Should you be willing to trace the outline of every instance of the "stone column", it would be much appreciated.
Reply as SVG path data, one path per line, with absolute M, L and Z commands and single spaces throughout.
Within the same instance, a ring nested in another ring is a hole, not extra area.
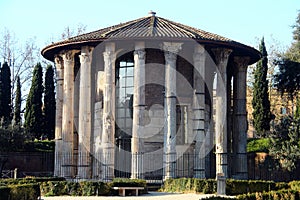
M 205 143 L 204 145 L 205 137 L 205 81 L 205 64 L 206 56 L 204 47 L 200 45 L 196 45 L 194 51 L 193 59 L 194 65 L 194 97 L 193 107 L 194 117 L 193 121 L 194 123 L 193 132 L 195 136 L 195 150 L 194 171 L 194 178 L 205 178 Z
M 54 176 L 58 176 L 58 177 L 62 176 L 61 171 L 61 167 L 62 157 L 61 153 L 63 152 L 62 131 L 62 123 L 63 103 L 63 97 L 64 75 L 63 62 L 62 57 L 58 56 L 55 56 L 56 77 L 56 107 L 55 136 L 55 157 L 54 172 Z
M 234 92 L 235 92 L 233 104 L 234 111 L 234 125 L 235 129 L 234 132 L 234 139 L 233 137 L 235 147 L 233 148 L 236 150 L 235 155 L 236 156 L 235 161 L 236 166 L 235 174 L 236 178 L 241 179 L 248 179 L 247 158 L 247 122 L 246 99 L 246 86 L 247 68 L 249 61 L 249 57 L 234 57 L 234 61 L 236 66 L 236 73 L 234 79 Z
M 103 104 L 103 125 L 102 148 L 102 180 L 112 180 L 114 177 L 114 159 L 115 153 L 114 149 L 115 139 L 115 59 L 116 61 L 115 44 L 113 43 L 107 43 L 105 47 L 105 52 L 103 53 L 104 59 L 104 67 L 105 79 L 104 83 Z
M 181 48 L 182 43 L 163 42 L 163 49 L 165 52 L 165 106 L 164 104 L 165 110 L 165 118 L 166 122 L 164 130 L 164 180 L 175 177 L 176 157 L 176 72 L 176 66 L 177 54 Z
M 226 178 L 228 177 L 228 172 L 227 149 L 227 90 L 227 65 L 229 56 L 232 50 L 228 49 L 223 49 L 219 48 L 213 50 L 217 66 L 217 75 L 216 98 L 216 118 L 215 122 L 216 146 L 216 175 L 223 176 Z
M 62 176 L 66 178 L 72 178 L 74 177 L 73 148 L 73 136 L 74 114 L 74 108 L 73 103 L 74 105 L 74 98 L 73 100 L 74 94 L 74 57 L 75 51 L 67 51 L 62 54 L 64 65 L 64 77 L 63 94 L 64 92 L 63 100 L 63 104 L 62 127 L 62 135 L 63 147 L 62 172 Z
M 87 46 L 83 46 L 81 50 L 80 61 L 80 86 L 79 99 L 79 110 L 78 133 L 78 178 L 83 179 L 87 179 L 91 178 L 91 160 L 90 156 L 91 152 L 91 140 L 92 122 L 91 124 L 92 117 L 92 113 L 91 108 L 92 104 L 91 99 L 91 76 L 92 76 L 91 72 L 92 52 L 93 48 Z
M 144 142 L 143 140 L 145 127 L 144 126 L 144 122 L 145 100 L 145 52 L 144 48 L 145 48 L 144 42 L 136 42 L 135 46 L 134 57 L 134 85 L 133 108 L 133 122 L 131 147 L 132 155 L 132 160 L 131 179 L 143 179 L 144 177 L 143 161 L 144 147 Z

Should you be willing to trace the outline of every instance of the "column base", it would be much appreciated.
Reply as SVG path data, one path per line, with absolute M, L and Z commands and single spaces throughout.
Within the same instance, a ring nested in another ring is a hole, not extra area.
M 225 178 L 228 178 L 228 168 L 227 153 L 216 153 L 216 175 L 221 174 L 223 174 Z

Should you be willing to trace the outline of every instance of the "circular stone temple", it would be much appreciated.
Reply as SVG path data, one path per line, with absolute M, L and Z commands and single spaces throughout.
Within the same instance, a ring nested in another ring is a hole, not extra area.
M 224 37 L 162 18 L 157 16 L 152 10 L 148 16 L 73 37 L 46 46 L 42 51 L 42 55 L 47 59 L 55 62 L 57 80 L 56 91 L 55 164 L 54 175 L 74 179 L 110 180 L 116 177 L 139 178 L 150 180 L 161 180 L 180 177 L 215 178 L 217 174 L 223 174 L 225 178 L 248 179 L 246 146 L 247 137 L 246 85 L 247 66 L 260 60 L 260 54 L 256 49 Z

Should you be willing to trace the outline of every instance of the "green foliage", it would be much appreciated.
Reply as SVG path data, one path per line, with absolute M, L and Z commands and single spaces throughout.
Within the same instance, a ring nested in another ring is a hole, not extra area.
M 289 94 L 291 100 L 300 89 L 300 12 L 299 12 L 294 26 L 293 37 L 294 41 L 293 42 L 289 48 L 284 54 L 280 56 L 280 58 L 277 62 L 279 69 L 278 73 L 275 76 L 275 85 L 277 88 L 282 94 L 285 93 Z
M 0 196 L 0 200 L 8 200 L 6 199 L 13 200 L 29 200 L 38 199 L 38 198 L 40 195 L 40 188 L 39 184 L 20 184 L 16 185 L 0 186 L 0 191 L 1 195 Z
M 300 137 L 300 119 L 294 119 L 291 117 L 287 117 L 287 118 L 282 119 L 280 124 L 276 127 L 275 131 L 274 136 L 271 140 L 272 141 L 272 145 L 270 149 L 270 155 L 273 156 L 279 160 L 280 166 L 282 169 L 290 171 L 290 172 L 296 169 L 296 164 L 298 160 L 300 157 L 300 147 L 299 143 Z
M 262 57 L 260 61 L 258 61 L 254 74 L 253 95 L 252 105 L 253 107 L 253 119 L 254 127 L 256 131 L 259 136 L 265 136 L 266 132 L 270 130 L 270 124 L 271 118 L 270 105 L 268 89 L 267 70 L 268 72 L 268 62 L 267 53 L 264 41 L 264 37 L 262 40 L 259 48 L 262 55 Z
M 10 188 L 9 188 L 6 186 L 0 186 L 0 192 L 1 196 L 0 194 L 0 200 L 8 200 L 9 198 Z
M 298 94 L 296 101 L 296 110 L 294 116 L 295 119 L 300 119 L 300 97 Z
M 209 194 L 217 192 L 216 191 L 217 186 L 216 184 L 216 180 L 212 179 L 204 179 L 186 178 L 181 178 L 177 179 L 169 179 L 165 181 L 163 186 L 161 190 L 165 192 L 189 192 L 206 193 L 204 194 L 211 193 Z
M 161 190 L 165 192 L 194 192 L 199 193 L 212 194 L 216 193 L 217 189 L 217 181 L 214 179 L 207 179 L 185 178 L 180 178 L 178 179 L 169 179 L 165 181 L 163 186 Z M 248 180 L 240 180 L 226 179 L 226 195 L 237 195 L 246 193 L 265 192 L 272 190 L 289 189 L 288 185 L 284 183 L 276 183 L 272 181 Z
M 22 130 L 18 128 L 19 129 L 12 128 L 10 127 L 6 129 L 0 128 L 0 152 L 17 151 L 24 148 L 24 139 L 25 137 Z
M 289 188 L 292 190 L 300 191 L 300 181 L 292 181 L 288 183 Z
M 267 200 L 271 199 L 276 200 L 285 200 L 289 199 L 290 200 L 294 200 L 299 199 L 300 195 L 300 191 L 290 190 L 280 190 L 278 191 L 274 191 L 259 193 L 252 193 L 248 194 L 238 195 L 236 199 L 245 200 Z
M 272 144 L 270 139 L 268 138 L 252 138 L 254 139 L 249 139 L 247 145 L 247 151 L 248 153 L 253 152 L 263 152 L 268 153 L 270 148 Z
M 278 62 L 276 63 L 279 67 L 279 69 L 277 73 L 276 73 L 274 77 L 275 87 L 276 87 L 278 91 L 280 91 L 282 95 L 286 93 L 287 93 L 289 98 L 293 100 L 294 97 L 300 89 L 300 63 L 292 61 L 286 58 L 284 58 L 280 61 L 276 61 Z M 300 40 L 299 43 L 300 45 Z
M 44 125 L 44 133 L 48 139 L 54 139 L 55 125 L 55 115 L 56 105 L 55 96 L 54 77 L 54 71 L 52 66 L 50 65 L 48 65 L 46 70 L 45 77 L 45 85 L 44 104 L 44 120 L 45 118 Z
M 51 140 L 52 141 L 46 140 L 36 140 L 32 141 L 26 141 L 24 147 L 25 145 L 24 150 L 27 151 L 33 151 L 50 152 L 54 152 L 55 148 L 55 141 Z
M 21 89 L 20 78 L 18 75 L 17 80 L 17 85 L 15 98 L 14 113 L 14 126 L 21 127 L 21 105 L 22 101 L 21 96 Z
M 43 140 L 44 141 L 36 140 L 33 141 L 28 139 L 27 136 L 24 132 L 20 127 L 16 127 L 12 128 L 10 127 L 6 129 L 4 129 L 0 128 L 0 152 L 22 151 L 31 151 L 29 152 L 36 151 L 49 152 L 53 152 L 55 147 L 55 141 Z
M 277 185 L 272 181 L 268 181 L 252 180 L 246 181 L 248 180 L 238 180 L 228 179 L 226 182 L 226 194 L 231 195 L 235 195 L 247 193 L 263 192 L 271 190 L 275 190 Z
M 118 179 L 115 179 L 111 182 L 109 182 L 105 183 L 100 181 L 94 182 L 96 181 L 71 182 L 67 181 L 49 181 L 41 183 L 41 191 L 42 195 L 47 196 L 75 195 L 78 196 L 90 196 L 107 195 L 118 194 L 116 190 L 113 190 L 112 187 L 119 187 L 123 186 L 127 187 L 132 186 L 143 187 L 146 189 L 141 193 L 145 193 L 147 192 L 146 188 L 146 181 L 144 180 L 119 179 Z
M 11 75 L 10 68 L 7 63 L 6 61 L 2 66 L 0 76 L 0 117 L 2 121 L 2 127 L 3 127 L 7 128 L 11 121 L 12 108 L 11 99 Z
M 292 43 L 290 47 L 287 51 L 284 56 L 290 60 L 297 62 L 300 62 L 300 13 L 299 11 L 297 18 L 296 17 L 296 22 L 293 27 L 294 28 L 293 35 L 294 42 Z
M 40 63 L 38 63 L 35 67 L 33 73 L 33 75 L 31 87 L 27 98 L 26 105 L 25 118 L 25 122 L 24 126 L 27 132 L 27 133 L 31 134 L 34 138 L 40 138 L 42 134 L 41 132 L 42 130 L 43 119 L 42 110 L 42 99 L 43 89 L 42 68 Z
M 201 199 L 206 200 L 232 200 L 232 198 L 230 197 L 214 196 L 210 196 L 212 197 L 201 198 Z

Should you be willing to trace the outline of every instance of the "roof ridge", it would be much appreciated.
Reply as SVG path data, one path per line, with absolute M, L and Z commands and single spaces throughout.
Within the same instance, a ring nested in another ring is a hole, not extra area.
M 107 36 L 105 35 L 110 34 L 120 29 L 122 29 L 126 27 L 131 25 L 132 24 L 137 23 L 135 22 L 141 21 L 149 17 L 147 16 L 145 17 L 143 17 L 133 20 L 123 23 L 120 23 L 120 24 L 108 27 L 106 28 L 109 29 L 109 28 L 112 29 L 108 31 L 101 34 L 103 36 Z M 98 31 L 100 31 L 99 29 Z

